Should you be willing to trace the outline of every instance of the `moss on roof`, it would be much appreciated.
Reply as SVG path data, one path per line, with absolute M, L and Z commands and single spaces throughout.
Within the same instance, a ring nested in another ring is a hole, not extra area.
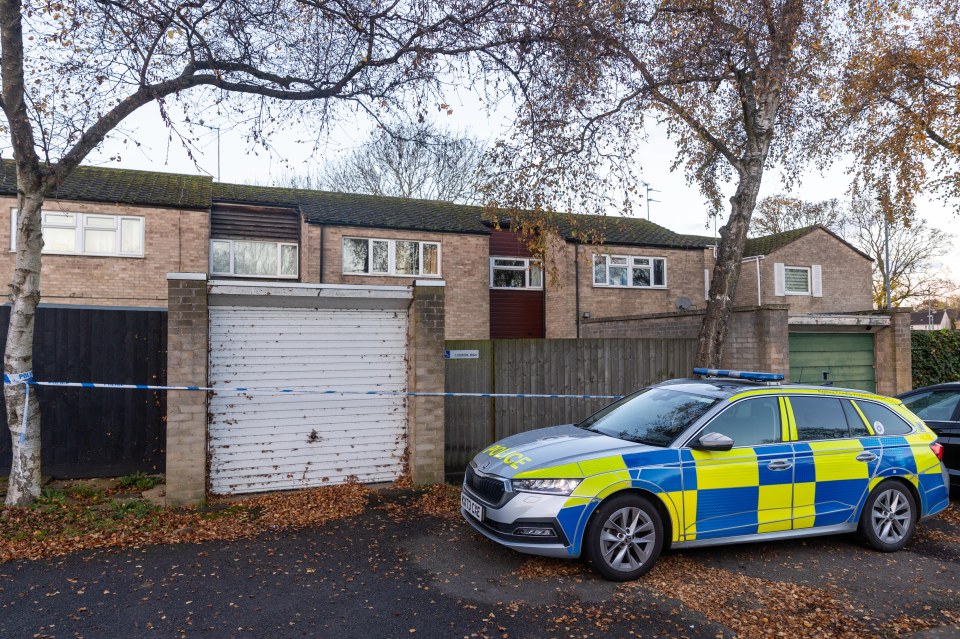
M 56 188 L 51 197 L 56 199 L 197 209 L 210 209 L 212 178 L 204 176 L 100 167 L 80 166 L 63 183 Z M 17 192 L 15 166 L 13 160 L 1 160 L 0 165 L 0 194 L 15 197 Z
M 746 241 L 743 257 L 751 257 L 763 255 L 767 255 L 804 236 L 820 226 L 818 225 L 810 226 L 755 238 L 751 238 Z

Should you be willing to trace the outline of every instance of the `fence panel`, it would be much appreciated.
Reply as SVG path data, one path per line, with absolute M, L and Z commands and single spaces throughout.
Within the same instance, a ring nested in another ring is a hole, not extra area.
M 121 475 L 136 472 L 158 473 L 164 470 L 166 396 L 164 392 L 131 390 L 34 387 L 30 392 L 38 395 L 41 413 L 42 471 L 44 475 L 74 478 Z M 39 380 L 164 385 L 166 381 L 166 355 L 167 313 L 161 310 L 98 309 L 40 306 L 35 323 L 34 376 Z M 3 399 L 0 395 L 0 473 L 9 474 L 11 460 L 10 440 Z M 0 344 L 6 340 L 10 308 L 4 305 L 0 310 Z
M 451 392 L 479 392 L 541 394 L 625 395 L 650 384 L 672 378 L 688 376 L 692 370 L 697 342 L 692 339 L 599 338 L 587 339 L 448 341 L 447 349 L 478 349 L 480 357 L 474 360 L 447 360 L 446 391 Z M 449 474 L 460 473 L 475 453 L 489 443 L 512 434 L 551 425 L 578 422 L 612 401 L 606 400 L 529 398 L 446 398 L 446 467 Z

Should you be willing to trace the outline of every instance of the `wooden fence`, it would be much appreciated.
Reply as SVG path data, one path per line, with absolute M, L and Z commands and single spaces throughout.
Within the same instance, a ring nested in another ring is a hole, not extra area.
M 655 382 L 691 375 L 696 349 L 696 339 L 605 338 L 601 339 L 499 340 L 473 341 L 453 340 L 445 342 L 447 350 L 478 351 L 478 359 L 446 359 L 446 392 L 611 395 L 625 395 Z M 515 433 L 551 425 L 578 422 L 614 400 L 506 398 L 455 398 L 445 399 L 445 471 L 451 475 L 462 473 L 470 459 L 481 449 L 494 441 Z
M 75 478 L 99 476 L 117 476 L 135 472 L 159 473 L 164 470 L 166 394 L 162 392 L 136 390 L 35 387 L 41 410 L 42 474 L 57 477 Z M 37 380 L 162 385 L 166 383 L 167 312 L 160 310 L 144 310 L 40 306 L 36 316 L 33 373 Z M 0 393 L 0 473 L 9 474 L 11 459 L 10 436 L 6 426 L 5 407 Z M 0 310 L 0 344 L 5 344 L 10 308 L 4 305 Z

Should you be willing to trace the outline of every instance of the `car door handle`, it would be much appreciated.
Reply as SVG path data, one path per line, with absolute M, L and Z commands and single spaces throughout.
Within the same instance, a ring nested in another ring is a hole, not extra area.
M 767 465 L 767 468 L 774 471 L 779 470 L 784 470 L 788 469 L 792 467 L 792 462 L 788 460 L 781 459 L 772 461 Z
M 878 457 L 877 455 L 869 451 L 864 451 L 856 456 L 855 460 L 862 462 L 871 462 L 877 459 Z

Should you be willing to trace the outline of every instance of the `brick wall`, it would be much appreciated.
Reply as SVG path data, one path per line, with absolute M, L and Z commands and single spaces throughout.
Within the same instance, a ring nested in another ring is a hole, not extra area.
M 875 335 L 874 353 L 875 355 L 876 389 L 879 394 L 892 396 L 912 389 L 912 360 L 910 314 L 909 309 L 895 309 L 890 314 L 890 326 L 879 329 Z
M 678 298 L 687 297 L 695 308 L 704 308 L 704 268 L 713 268 L 712 251 L 703 249 L 683 250 L 617 246 L 618 245 L 590 246 L 554 245 L 548 249 L 547 262 L 548 273 L 546 294 L 548 338 L 577 338 L 577 273 L 579 269 L 579 319 L 588 311 L 592 319 L 675 311 Z M 599 253 L 633 256 L 665 257 L 667 261 L 667 289 L 645 289 L 594 287 L 593 282 L 593 256 Z M 581 337 L 587 336 L 581 330 Z
M 343 274 L 342 253 L 342 237 L 347 236 L 366 238 L 393 239 L 441 242 L 441 279 L 446 282 L 445 304 L 446 312 L 445 339 L 489 339 L 489 238 L 485 235 L 468 235 L 324 226 L 323 231 L 323 283 L 411 286 L 416 278 L 411 276 L 393 277 Z M 315 234 L 319 242 L 319 231 Z
M 408 385 L 411 391 L 441 393 L 445 390 L 444 336 L 445 330 L 445 288 L 441 282 L 415 286 L 413 303 L 410 308 L 409 325 L 410 335 L 408 357 L 409 366 Z M 413 481 L 417 484 L 438 483 L 444 481 L 444 451 L 445 447 L 444 402 L 443 397 L 413 397 L 408 400 L 408 423 L 409 467 Z
M 768 305 L 761 307 L 748 307 L 735 309 L 731 317 L 722 366 L 729 369 L 752 370 L 789 374 L 789 352 L 787 307 L 783 305 Z M 688 310 L 638 316 L 584 320 L 581 330 L 582 337 L 698 338 L 705 310 Z
M 844 312 L 869 310 L 873 309 L 872 290 L 872 262 L 826 231 L 818 229 L 760 259 L 762 303 L 789 304 L 791 314 L 818 312 Z M 802 266 L 821 265 L 823 296 L 801 295 L 775 296 L 774 263 L 782 263 L 788 266 Z M 744 263 L 735 299 L 737 305 L 757 305 L 756 266 L 754 260 Z
M 172 504 L 197 504 L 205 498 L 207 462 L 206 451 L 207 413 L 207 393 L 194 391 L 168 391 L 167 405 L 166 464 L 166 500 Z M 207 386 L 208 330 L 207 282 L 205 274 L 189 274 L 171 273 L 168 282 L 168 337 L 167 376 L 168 384 L 174 386 Z
M 205 210 L 183 210 L 149 207 L 47 200 L 43 210 L 144 217 L 145 257 L 108 257 L 44 255 L 41 284 L 42 302 L 116 306 L 166 306 L 167 292 L 167 272 L 208 272 L 209 212 Z M 16 208 L 16 199 L 0 197 L 0 271 L 5 272 L 8 283 L 13 268 L 14 256 L 10 251 L 11 209 Z

